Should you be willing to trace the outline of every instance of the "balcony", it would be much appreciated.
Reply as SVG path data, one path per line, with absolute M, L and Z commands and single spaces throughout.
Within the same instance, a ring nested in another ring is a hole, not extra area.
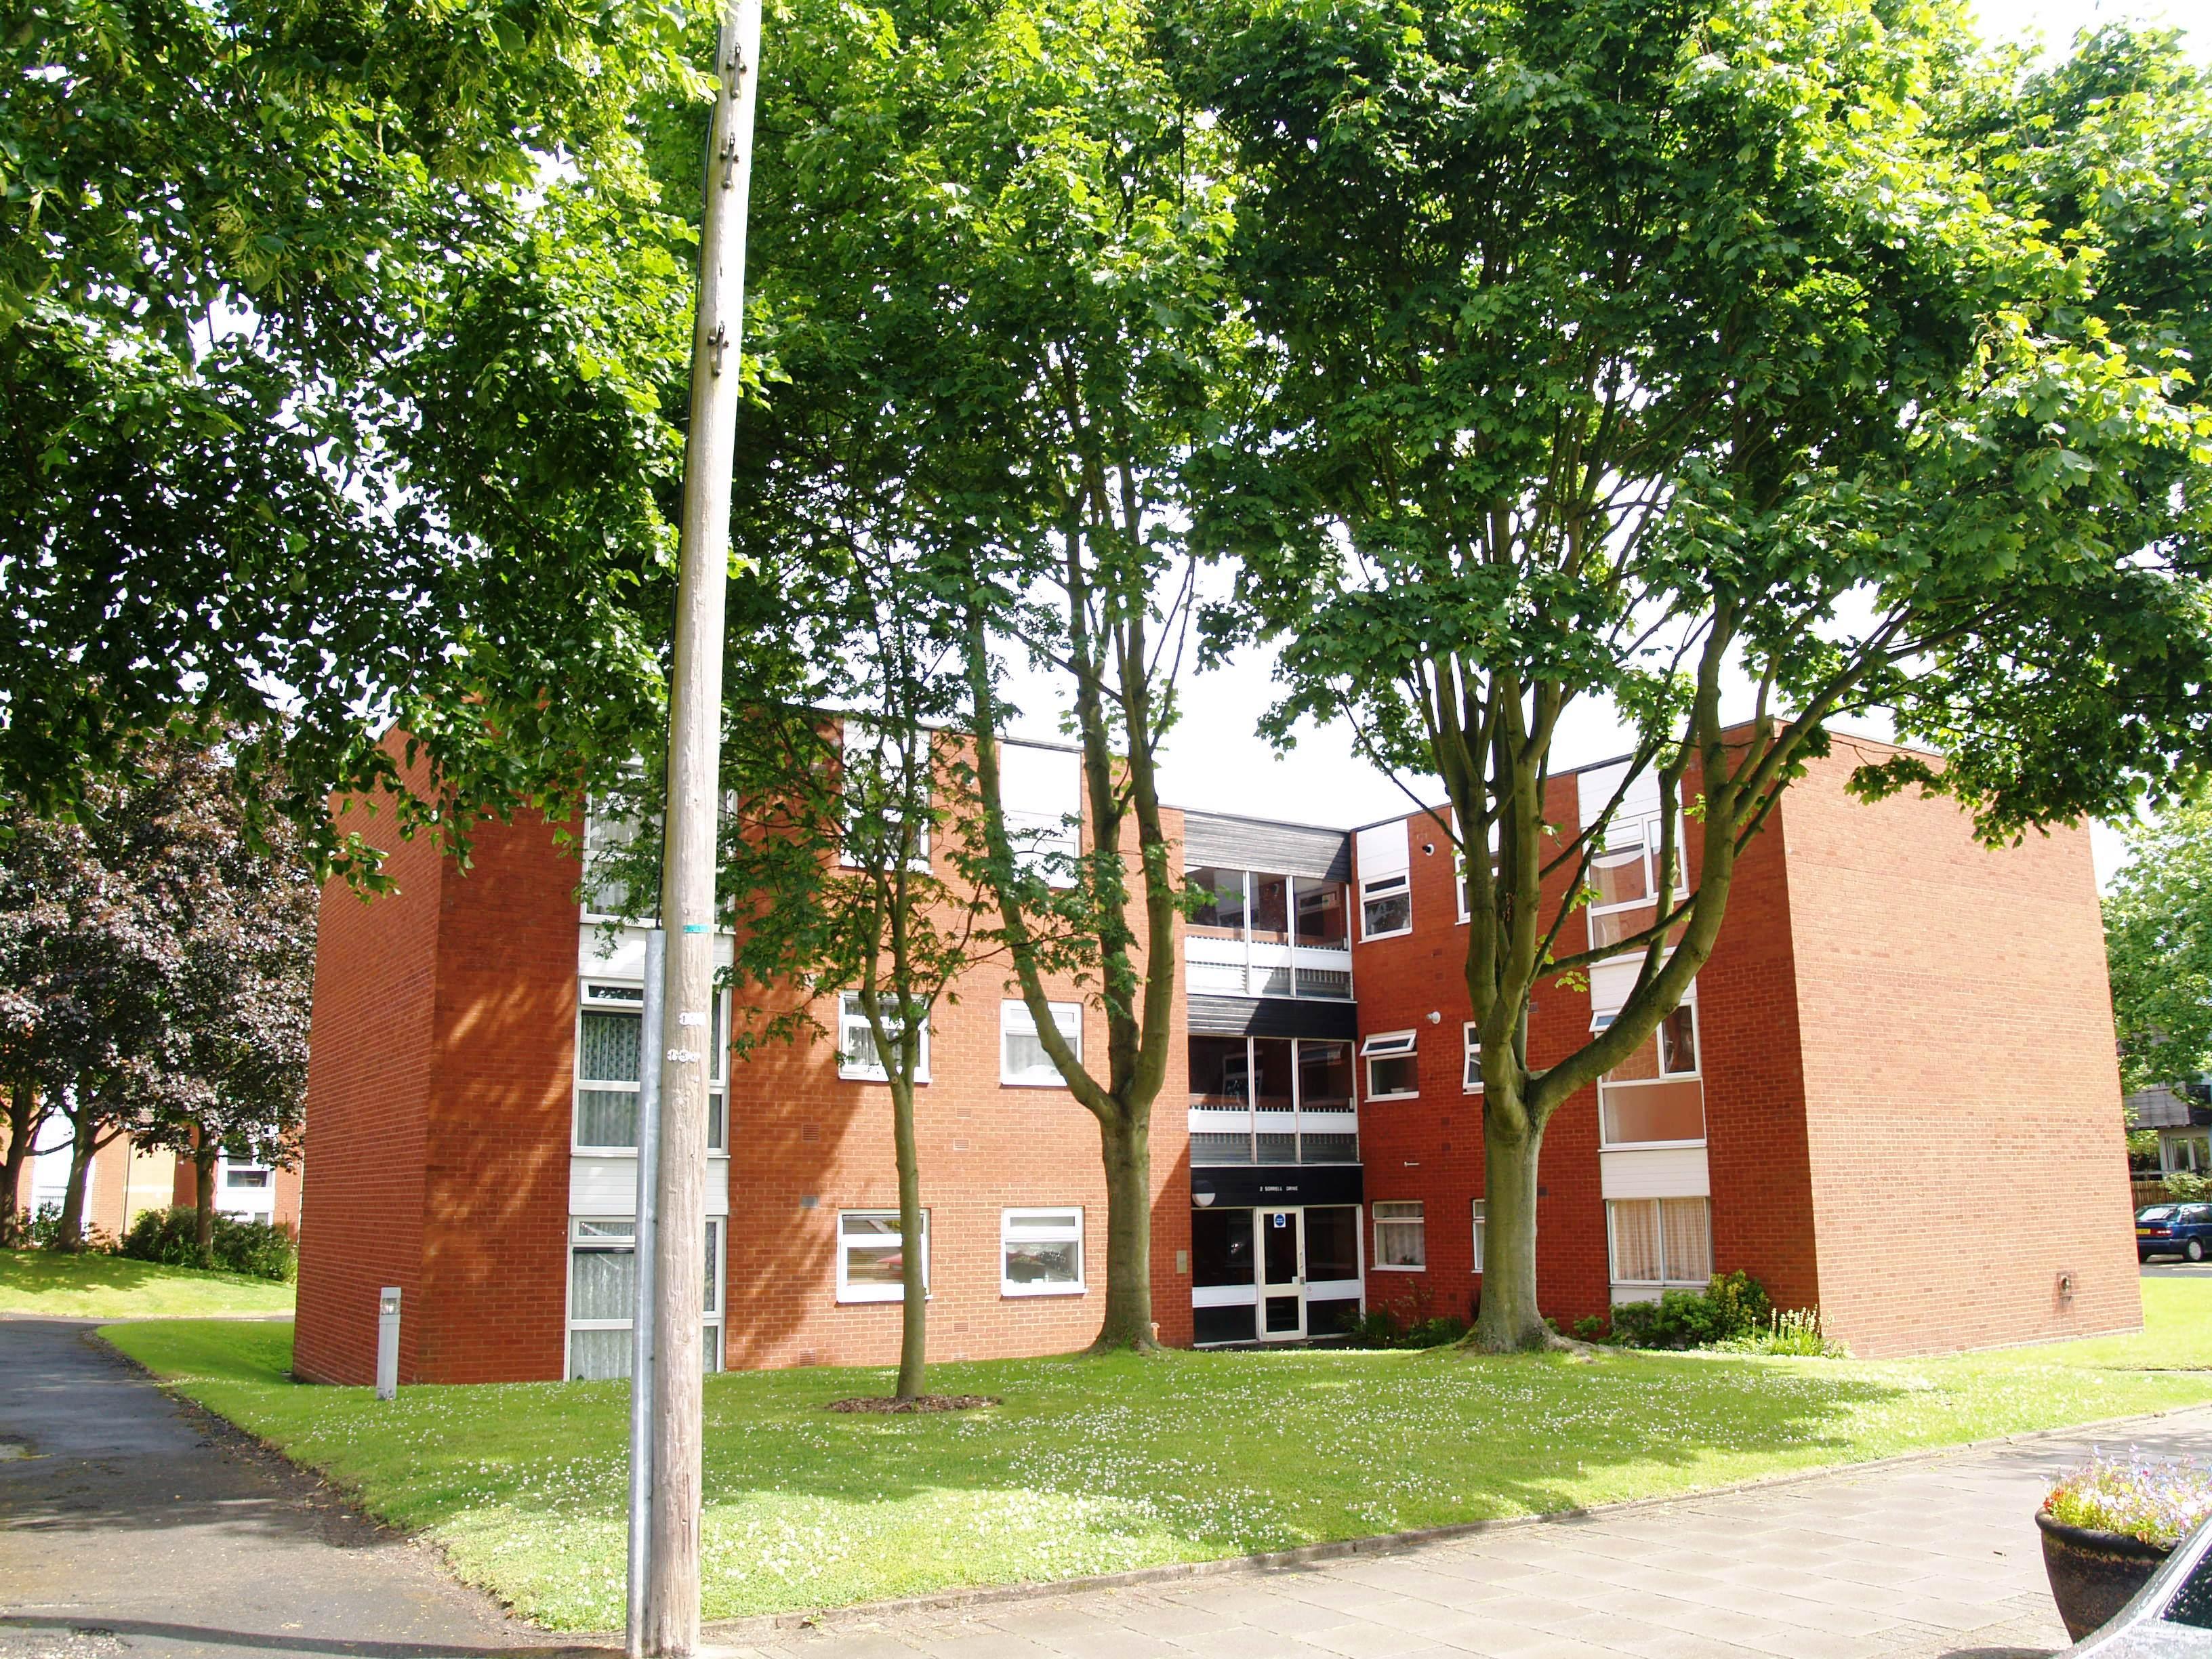
M 1189 994 L 1259 997 L 1297 997 L 1346 1000 L 1352 997 L 1352 955 L 1349 946 L 1277 943 L 1218 929 L 1192 927 L 1185 934 L 1187 985 Z
M 1350 1106 L 1297 1109 L 1287 1099 L 1262 1098 L 1250 1108 L 1227 1096 L 1194 1096 L 1189 1113 L 1191 1160 L 1194 1165 L 1351 1164 L 1358 1162 L 1356 1112 Z

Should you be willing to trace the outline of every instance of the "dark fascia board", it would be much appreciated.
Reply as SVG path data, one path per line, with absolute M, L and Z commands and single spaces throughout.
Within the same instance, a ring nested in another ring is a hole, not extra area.
M 1193 995 L 1187 998 L 1188 1030 L 1194 1035 L 1300 1037 L 1321 1040 L 1350 1041 L 1357 1036 L 1357 1006 L 1354 1002 L 1322 1000 Z

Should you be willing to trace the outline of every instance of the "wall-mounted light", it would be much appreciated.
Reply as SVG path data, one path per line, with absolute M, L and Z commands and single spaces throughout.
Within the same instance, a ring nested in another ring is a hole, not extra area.
M 1440 1024 L 1441 1020 L 1441 1012 L 1433 1010 L 1427 1014 L 1427 1021 L 1433 1025 Z

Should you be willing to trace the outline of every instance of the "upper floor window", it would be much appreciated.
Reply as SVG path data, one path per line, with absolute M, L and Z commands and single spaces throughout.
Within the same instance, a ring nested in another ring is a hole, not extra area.
M 914 818 L 910 858 L 915 866 L 927 868 L 930 856 L 929 806 L 932 795 L 932 746 L 927 732 L 914 732 L 911 746 L 902 743 L 897 736 L 850 717 L 844 721 L 842 740 L 846 845 L 842 861 L 850 867 L 895 864 L 897 847 L 906 843 L 908 818 Z
M 1025 1002 L 1008 999 L 1001 1002 L 1001 1082 L 1012 1085 L 1061 1087 L 1065 1081 L 1038 1036 L 1036 1024 Z M 1080 1060 L 1082 1048 L 1082 1007 L 1079 1003 L 1048 1003 L 1054 1027 Z
M 1188 924 L 1190 929 L 1207 935 L 1243 940 L 1246 936 L 1246 872 L 1203 866 L 1188 872 L 1188 885 L 1194 890 L 1194 902 Z
M 1356 838 L 1358 871 L 1360 884 L 1362 939 L 1370 940 L 1407 932 L 1411 927 L 1408 833 L 1406 821 L 1401 819 L 1358 830 Z
M 1081 759 L 1073 750 L 1008 742 L 1000 745 L 1000 799 L 1005 824 L 1017 867 L 1057 886 L 1073 885 L 1080 854 Z
M 847 992 L 841 994 L 839 1024 L 839 1077 L 847 1080 L 888 1081 L 889 1071 L 884 1055 L 879 1049 L 860 992 Z M 913 1079 L 919 1084 L 929 1082 L 929 1029 L 926 1014 L 915 1020 L 915 1033 L 917 1047 Z M 882 1016 L 887 1034 L 897 1038 L 900 1028 L 895 999 L 886 995 L 879 998 Z
M 1587 915 L 1592 950 L 1620 943 L 1650 927 L 1656 917 L 1657 871 L 1664 814 L 1649 813 L 1616 818 L 1608 828 L 1603 848 L 1592 856 L 1587 880 L 1591 895 Z M 1683 837 L 1678 821 L 1675 850 L 1675 896 L 1682 896 Z
M 1419 1094 L 1416 1031 L 1409 1030 L 1370 1036 L 1360 1048 L 1367 1067 L 1366 1097 L 1370 1101 L 1412 1097 Z
M 635 1150 L 642 1046 L 643 987 L 635 984 L 586 981 L 580 988 L 575 1072 L 573 1145 L 579 1151 L 622 1152 Z M 719 990 L 712 996 L 708 1043 L 708 1147 L 716 1152 L 726 1149 L 726 995 Z
M 1696 1004 L 1693 994 L 1665 1017 L 1653 1034 L 1600 1080 L 1601 1138 L 1605 1146 L 1698 1141 L 1705 1138 Z M 1612 1022 L 1609 1012 L 1595 1022 L 1601 1029 Z

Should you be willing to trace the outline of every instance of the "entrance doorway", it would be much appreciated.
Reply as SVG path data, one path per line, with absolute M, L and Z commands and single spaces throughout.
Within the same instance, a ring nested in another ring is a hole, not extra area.
M 1261 1233 L 1260 1263 L 1260 1338 L 1264 1340 L 1300 1340 L 1306 1335 L 1304 1213 L 1301 1207 L 1260 1210 L 1255 1217 Z

